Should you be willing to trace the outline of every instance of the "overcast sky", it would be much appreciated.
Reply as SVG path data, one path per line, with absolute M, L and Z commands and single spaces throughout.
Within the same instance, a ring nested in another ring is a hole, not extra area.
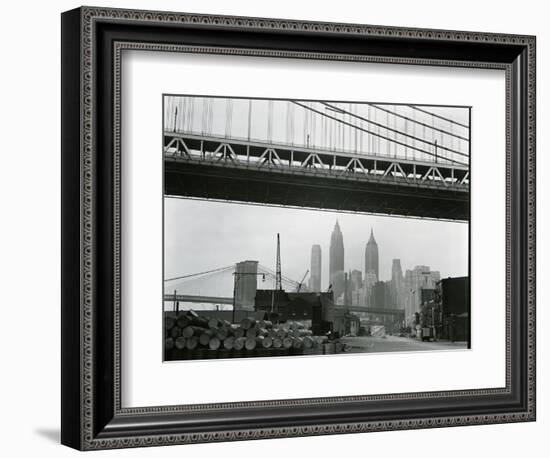
M 381 280 L 390 280 L 392 259 L 400 258 L 403 272 L 417 265 L 426 265 L 441 272 L 441 277 L 468 275 L 468 223 L 378 216 L 327 211 L 285 208 L 166 197 L 165 201 L 165 278 L 169 278 L 213 269 L 230 265 L 243 260 L 257 260 L 260 264 L 275 270 L 276 254 L 276 234 L 280 232 L 281 246 L 282 274 L 299 282 L 310 267 L 311 246 L 316 243 L 322 246 L 322 289 L 328 288 L 329 249 L 331 234 L 337 219 L 342 230 L 345 250 L 345 270 L 357 269 L 364 271 L 364 251 L 372 227 L 379 249 L 380 271 Z M 232 274 L 219 275 L 212 293 L 228 295 L 232 293 Z M 199 293 L 206 294 L 204 283 L 197 286 L 188 282 L 184 287 L 189 289 L 188 294 Z

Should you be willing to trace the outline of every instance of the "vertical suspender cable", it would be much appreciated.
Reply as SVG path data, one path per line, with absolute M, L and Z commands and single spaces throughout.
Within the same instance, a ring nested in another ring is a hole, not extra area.
M 404 132 L 407 133 L 408 131 L 408 122 L 405 118 L 404 128 Z M 409 147 L 405 146 L 405 158 L 408 158 L 408 148 Z M 406 145 L 408 145 L 408 137 L 405 136 L 404 139 Z M 413 159 L 414 157 L 414 149 L 413 151 Z
M 209 135 L 212 135 L 213 125 L 213 109 L 214 99 L 210 99 L 209 101 L 209 105 L 208 132 Z
M 354 129 L 354 150 L 357 155 L 358 149 L 358 130 L 356 129 Z M 353 107 L 354 111 L 354 114 L 357 114 L 357 107 L 356 103 Z M 356 117 L 355 119 L 355 123 L 353 124 L 357 125 L 358 123 L 358 121 Z
M 249 142 L 251 138 L 251 125 L 252 103 L 252 99 L 249 99 L 248 102 L 248 113 L 247 132 L 247 138 Z
M 293 103 L 289 103 L 290 113 L 290 136 L 291 144 L 294 145 L 294 129 L 295 111 L 295 107 Z
M 311 147 L 314 148 L 316 144 L 316 126 L 317 118 L 315 113 L 311 112 L 312 123 L 311 136 Z
M 378 133 L 377 140 L 377 154 L 380 154 L 381 150 L 381 137 L 380 139 L 381 130 L 380 126 L 377 126 L 377 135 Z M 375 119 L 377 122 L 379 121 L 378 116 L 378 112 Z
M 360 129 L 359 135 L 360 148 L 360 152 L 362 153 L 364 152 L 363 147 L 363 140 L 364 132 L 361 130 Z M 363 126 L 363 120 L 359 120 L 359 123 L 361 129 Z M 364 105 L 361 105 L 361 109 L 363 106 Z
M 269 99 L 268 104 L 268 109 L 267 130 L 267 138 L 269 143 L 273 142 L 272 141 L 272 126 L 273 106 L 273 101 Z
M 233 100 L 228 98 L 227 100 L 226 98 L 226 113 L 225 132 L 225 136 L 226 138 L 231 136 L 232 124 L 233 104 Z
M 207 124 L 207 106 L 208 102 L 207 98 L 202 98 L 201 117 L 201 134 L 204 136 L 206 134 Z
M 306 109 L 306 111 L 304 111 L 304 123 L 303 127 L 304 129 L 303 136 L 304 134 L 303 140 L 303 144 L 307 147 L 308 147 L 308 143 L 307 139 L 308 131 L 309 125 L 308 127 L 309 121 L 309 113 Z

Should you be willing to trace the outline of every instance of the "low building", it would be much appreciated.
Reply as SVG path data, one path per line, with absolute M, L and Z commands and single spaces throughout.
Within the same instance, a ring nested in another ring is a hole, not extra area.
M 328 299 L 332 305 L 332 293 L 304 292 L 287 292 L 283 290 L 257 290 L 255 301 L 255 310 L 267 312 L 273 316 L 275 320 L 279 321 L 298 320 L 312 320 L 318 315 L 322 314 L 322 298 Z
M 470 348 L 470 282 L 469 277 L 456 277 L 450 278 L 442 279 L 440 283 L 441 291 L 442 337 L 453 341 L 467 341 Z

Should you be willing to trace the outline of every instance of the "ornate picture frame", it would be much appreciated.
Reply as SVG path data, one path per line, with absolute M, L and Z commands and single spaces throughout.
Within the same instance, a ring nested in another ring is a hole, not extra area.
M 62 444 L 83 450 L 393 430 L 528 421 L 535 421 L 535 147 L 536 143 L 535 106 L 535 37 L 529 36 L 238 17 L 83 7 L 62 14 Z M 482 389 L 271 400 L 240 402 L 127 408 L 121 403 L 121 183 L 121 55 L 124 50 L 286 58 L 500 69 L 506 74 L 506 386 Z

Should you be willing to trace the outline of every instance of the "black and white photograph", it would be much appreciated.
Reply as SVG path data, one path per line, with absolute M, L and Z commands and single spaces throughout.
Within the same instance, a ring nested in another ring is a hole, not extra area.
M 470 167 L 472 107 L 355 101 L 243 98 L 164 94 L 162 119 L 164 267 L 162 294 L 163 344 L 165 361 L 365 353 L 470 350 Z
M 61 146 L 60 162 L 45 147 L 6 148 L 8 187 L 16 235 L 3 237 L 14 256 L 6 278 L 14 294 L 5 301 L 18 326 L 7 326 L 15 377 L 7 377 L 8 416 L 20 424 L 9 437 L 13 451 L 49 453 L 46 444 L 67 446 L 60 451 L 144 448 L 183 445 L 217 457 L 335 455 L 362 449 L 373 455 L 444 453 L 448 458 L 474 454 L 489 441 L 502 458 L 539 449 L 543 430 L 536 390 L 541 368 L 537 327 L 537 264 L 549 258 L 537 252 L 537 169 L 537 121 L 547 99 L 537 91 L 537 74 L 545 67 L 536 50 L 550 32 L 530 3 L 512 8 L 468 2 L 453 10 L 434 1 L 363 4 L 356 2 L 215 2 L 187 0 L 184 5 L 113 4 L 108 0 L 101 6 L 64 5 L 59 34 L 59 13 L 37 5 L 35 27 L 42 39 L 27 47 L 13 42 L 16 83 L 6 93 L 15 144 L 33 133 L 34 144 Z M 40 300 L 30 313 L 18 307 L 35 270 Z M 49 75 L 55 90 L 24 89 L 33 68 Z M 44 206 L 48 186 L 55 188 L 56 208 Z M 40 390 L 28 390 L 21 380 L 35 380 L 40 373 Z M 41 263 L 37 252 L 54 249 Z M 34 116 L 40 106 L 53 116 Z

